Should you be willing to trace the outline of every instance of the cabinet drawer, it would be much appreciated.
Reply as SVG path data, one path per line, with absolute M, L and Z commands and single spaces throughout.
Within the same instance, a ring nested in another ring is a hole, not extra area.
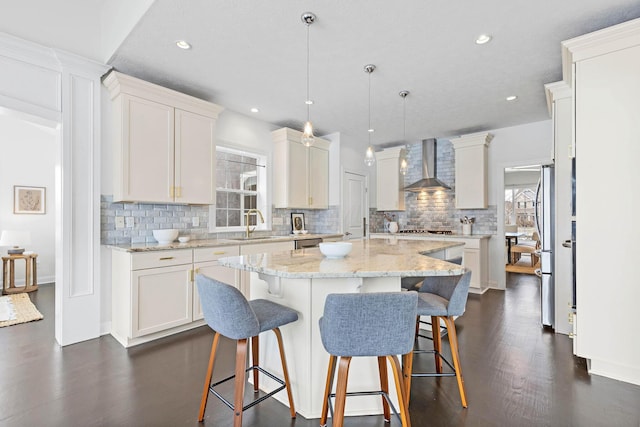
M 132 270 L 136 270 L 186 264 L 191 264 L 193 258 L 191 249 L 181 249 L 179 250 L 153 251 L 153 252 L 136 253 L 132 254 Z
M 233 246 L 226 246 L 216 247 L 200 248 L 194 249 L 194 263 L 210 261 L 216 260 L 222 257 L 237 256 L 240 254 L 239 248 L 238 244 Z

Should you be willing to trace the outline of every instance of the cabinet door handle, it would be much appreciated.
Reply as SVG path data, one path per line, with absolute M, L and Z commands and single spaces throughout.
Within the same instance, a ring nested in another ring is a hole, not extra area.
M 180 186 L 178 187 L 176 187 L 176 196 L 177 198 L 181 198 L 182 196 L 182 187 Z
M 213 254 L 216 255 L 223 255 L 227 252 L 225 251 L 214 251 Z
M 161 257 L 158 259 L 162 261 L 165 260 L 170 260 L 175 258 L 172 256 L 169 257 Z
M 194 280 L 194 270 L 192 269 L 190 270 L 189 271 L 189 281 L 193 282 Z
M 170 186 L 169 190 L 169 194 L 172 199 L 174 196 L 175 191 L 175 187 L 174 186 Z

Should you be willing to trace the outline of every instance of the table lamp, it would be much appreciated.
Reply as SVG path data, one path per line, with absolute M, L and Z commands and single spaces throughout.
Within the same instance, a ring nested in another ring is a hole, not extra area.
M 26 245 L 31 244 L 30 231 L 3 230 L 0 239 L 0 246 L 5 246 L 10 247 L 7 251 L 8 255 L 13 255 L 22 254 L 25 250 L 22 246 Z

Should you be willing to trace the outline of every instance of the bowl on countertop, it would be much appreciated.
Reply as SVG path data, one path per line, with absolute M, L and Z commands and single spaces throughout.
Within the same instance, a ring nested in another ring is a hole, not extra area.
M 301 230 L 299 231 L 303 234 L 307 234 L 308 232 L 308 230 L 304 229 L 306 230 Z
M 301 233 L 301 230 L 293 230 L 293 234 L 297 234 L 296 235 Z
M 351 252 L 352 248 L 352 243 L 348 242 L 323 242 L 319 244 L 319 248 L 321 252 L 326 258 L 331 259 L 338 259 L 343 258 Z
M 168 244 L 173 242 L 178 236 L 179 231 L 176 229 L 160 229 L 152 231 L 154 237 L 159 244 Z
M 181 243 L 186 243 L 190 241 L 190 236 L 180 236 L 179 238 L 178 236 L 178 241 Z

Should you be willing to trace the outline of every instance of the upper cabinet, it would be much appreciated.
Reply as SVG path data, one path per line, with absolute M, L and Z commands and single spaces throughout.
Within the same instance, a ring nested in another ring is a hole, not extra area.
M 463 136 L 458 138 L 451 139 L 455 153 L 455 201 L 457 209 L 486 209 L 488 206 L 488 146 L 493 137 L 490 133 L 478 133 Z
M 305 147 L 301 142 L 302 133 L 288 128 L 283 128 L 272 132 L 272 137 L 274 145 L 273 163 L 274 167 L 274 196 L 273 201 L 276 208 L 319 209 L 328 209 L 329 169 L 329 142 L 317 137 L 313 146 Z
M 215 204 L 215 125 L 219 114 L 223 108 L 214 104 L 113 71 L 103 80 L 113 100 L 114 132 L 114 201 L 161 203 Z
M 378 211 L 405 211 L 405 206 L 404 179 L 400 171 L 400 162 L 405 153 L 403 147 L 396 147 L 381 151 L 376 153 L 376 206 Z

